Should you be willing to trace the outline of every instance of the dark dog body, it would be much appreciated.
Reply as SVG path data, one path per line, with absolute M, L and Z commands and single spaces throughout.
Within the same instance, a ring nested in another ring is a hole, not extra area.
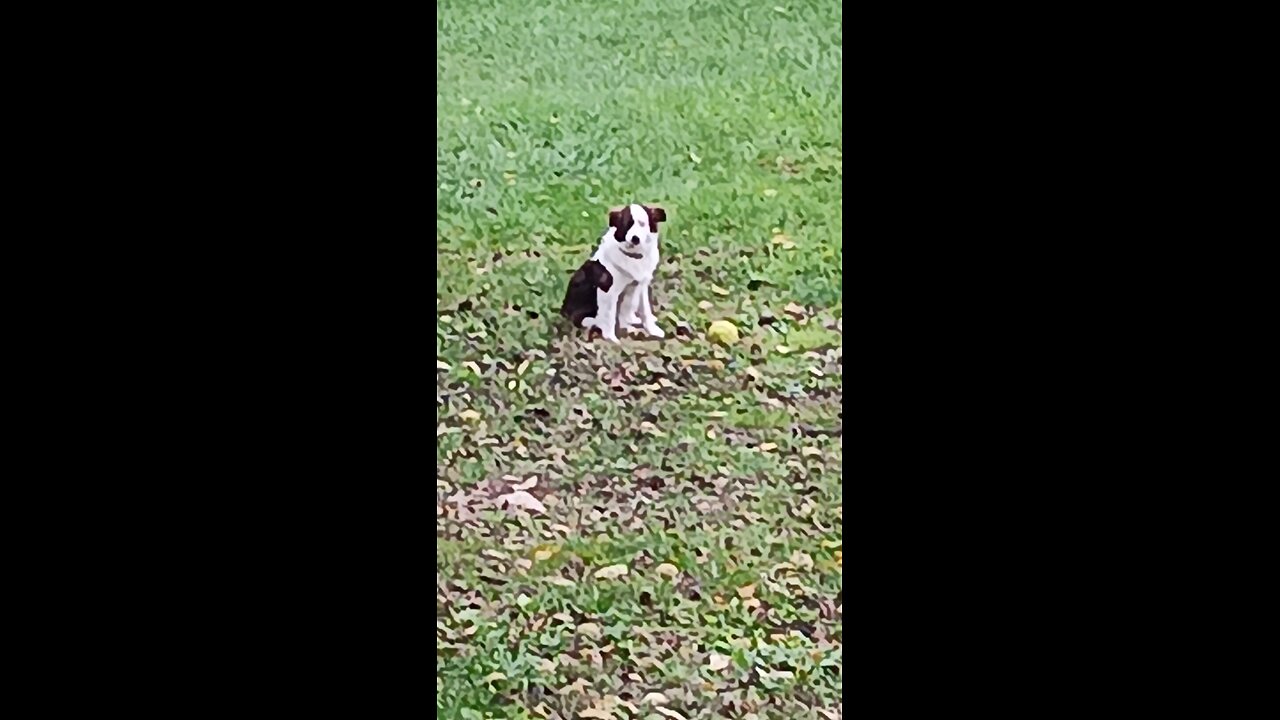
M 576 271 L 571 278 L 560 313 L 564 317 L 569 319 L 576 328 L 582 326 L 583 319 L 596 316 L 598 308 L 597 290 L 609 291 L 613 283 L 613 275 L 597 260 L 589 260 Z

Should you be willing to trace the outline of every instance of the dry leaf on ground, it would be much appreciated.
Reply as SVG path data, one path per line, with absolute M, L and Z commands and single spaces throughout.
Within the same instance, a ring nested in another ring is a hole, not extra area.
M 707 667 L 713 671 L 717 671 L 722 670 L 728 667 L 730 663 L 730 657 L 713 652 L 709 655 Z
M 519 490 L 497 497 L 499 503 L 505 502 L 509 507 L 515 507 L 542 513 L 546 511 L 546 509 L 542 502 L 524 490 Z
M 602 568 L 596 571 L 593 576 L 597 579 L 614 579 L 628 574 L 628 567 L 623 564 L 617 564 Z

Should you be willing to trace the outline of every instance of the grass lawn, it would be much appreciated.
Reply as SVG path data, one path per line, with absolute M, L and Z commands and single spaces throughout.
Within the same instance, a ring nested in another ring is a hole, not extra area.
M 589 1 L 440 0 L 437 4 L 437 708 L 442 718 L 837 718 L 842 685 L 842 603 L 841 8 L 839 2 Z M 591 341 L 556 316 L 569 275 L 592 253 L 605 226 L 607 208 L 633 201 L 661 204 L 668 212 L 653 300 L 666 340 Z M 742 338 L 726 349 L 706 340 L 707 325 L 721 318 L 737 324 Z M 513 493 L 533 507 L 508 508 L 497 499 Z

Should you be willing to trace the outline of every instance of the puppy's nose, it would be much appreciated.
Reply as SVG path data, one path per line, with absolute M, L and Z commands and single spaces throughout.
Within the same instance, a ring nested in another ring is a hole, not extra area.
M 634 246 L 638 245 L 639 239 L 639 238 L 634 237 L 630 239 L 630 244 Z

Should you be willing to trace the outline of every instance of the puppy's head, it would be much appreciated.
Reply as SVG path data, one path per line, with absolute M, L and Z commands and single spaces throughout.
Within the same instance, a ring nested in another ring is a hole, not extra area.
M 629 256 L 637 258 L 643 257 L 655 248 L 658 241 L 659 223 L 666 220 L 665 210 L 659 207 L 650 207 L 638 204 L 632 204 L 627 207 L 612 209 L 609 214 L 609 223 L 613 231 L 613 237 L 622 251 Z

